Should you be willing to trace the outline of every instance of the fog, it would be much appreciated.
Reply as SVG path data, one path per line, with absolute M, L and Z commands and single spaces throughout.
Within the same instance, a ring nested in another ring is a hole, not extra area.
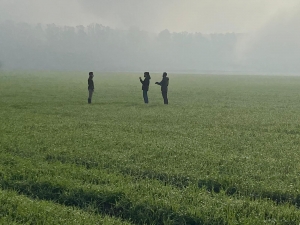
M 292 10 L 286 11 L 281 11 L 278 13 L 267 23 L 260 29 L 239 39 L 236 45 L 236 62 L 241 68 L 256 71 L 265 71 L 271 73 L 300 73 L 300 63 L 299 65 L 300 52 L 300 4 Z
M 161 71 L 215 73 L 251 73 L 274 74 L 300 74 L 300 64 L 296 61 L 300 56 L 300 6 L 297 1 L 261 0 L 246 1 L 240 0 L 216 0 L 212 1 L 202 0 L 191 0 L 187 3 L 179 0 L 159 1 L 118 0 L 114 1 L 104 0 L 67 0 L 63 1 L 53 0 L 36 1 L 32 0 L 0 0 L 0 69 L 13 70 L 21 70 L 118 71 Z

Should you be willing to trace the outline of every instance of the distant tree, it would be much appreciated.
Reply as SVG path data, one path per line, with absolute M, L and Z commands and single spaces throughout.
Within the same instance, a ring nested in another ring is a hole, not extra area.
M 164 44 L 170 43 L 171 42 L 171 38 L 172 36 L 169 30 L 166 29 L 166 30 L 161 31 L 158 35 L 158 41 L 162 42 Z

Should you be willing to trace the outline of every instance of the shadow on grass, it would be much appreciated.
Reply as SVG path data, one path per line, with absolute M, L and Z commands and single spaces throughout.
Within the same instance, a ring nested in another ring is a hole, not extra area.
M 137 179 L 148 179 L 157 180 L 161 182 L 165 185 L 170 185 L 180 189 L 185 188 L 193 184 L 197 184 L 198 188 L 203 188 L 210 192 L 219 193 L 223 190 L 227 196 L 242 196 L 249 197 L 253 200 L 262 199 L 268 199 L 273 201 L 277 204 L 289 203 L 296 206 L 296 207 L 300 208 L 300 195 L 296 195 L 284 192 L 278 191 L 265 191 L 263 190 L 258 192 L 254 190 L 247 192 L 238 188 L 236 185 L 233 185 L 225 180 L 219 181 L 211 179 L 197 179 L 186 175 L 176 174 L 159 173 L 155 171 L 151 170 L 140 170 L 129 168 L 120 167 L 115 170 L 124 175 L 128 175 Z M 104 169 L 110 168 L 112 162 L 100 163 L 94 160 L 80 158 L 71 160 L 65 156 L 61 156 L 47 155 L 45 160 L 54 162 L 58 161 L 65 164 L 69 163 L 78 165 L 83 166 L 88 169 L 96 168 L 100 167 Z
M 72 206 L 88 211 L 93 210 L 97 213 L 108 215 L 121 218 L 137 224 L 189 224 L 193 225 L 200 224 L 198 225 L 204 224 L 203 220 L 197 216 L 179 213 L 167 207 L 152 205 L 145 203 L 135 204 L 122 192 L 105 191 L 101 192 L 93 190 L 86 190 L 79 188 L 64 186 L 60 184 L 56 184 L 49 182 L 40 182 L 24 180 L 3 180 L 2 178 L 1 183 L 2 189 L 9 190 L 13 189 L 19 193 L 35 199 L 51 201 L 67 206 Z M 209 224 L 225 224 L 224 220 L 212 218 Z

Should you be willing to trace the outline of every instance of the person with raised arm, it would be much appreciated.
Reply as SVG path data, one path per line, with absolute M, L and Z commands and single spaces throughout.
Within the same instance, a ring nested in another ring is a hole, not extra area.
M 164 104 L 168 104 L 168 95 L 167 97 L 168 92 L 169 78 L 168 79 L 167 74 L 165 71 L 162 76 L 163 77 L 161 82 L 158 82 L 154 83 L 161 86 L 161 91 L 164 102 Z
M 150 83 L 150 79 L 151 79 L 149 72 L 144 72 L 144 78 L 145 78 L 143 81 L 141 77 L 139 77 L 140 81 L 142 84 L 143 97 L 144 99 L 145 104 L 148 104 L 149 103 L 148 94 L 149 87 Z

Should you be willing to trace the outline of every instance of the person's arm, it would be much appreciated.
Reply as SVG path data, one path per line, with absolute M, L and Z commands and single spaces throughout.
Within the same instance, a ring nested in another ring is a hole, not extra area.
M 156 82 L 157 85 L 163 86 L 164 82 L 165 82 L 164 77 L 161 82 Z
M 141 83 L 144 84 L 144 82 L 141 78 L 140 76 L 139 78 Z
M 160 82 L 156 82 L 155 84 L 162 86 L 163 80 Z

